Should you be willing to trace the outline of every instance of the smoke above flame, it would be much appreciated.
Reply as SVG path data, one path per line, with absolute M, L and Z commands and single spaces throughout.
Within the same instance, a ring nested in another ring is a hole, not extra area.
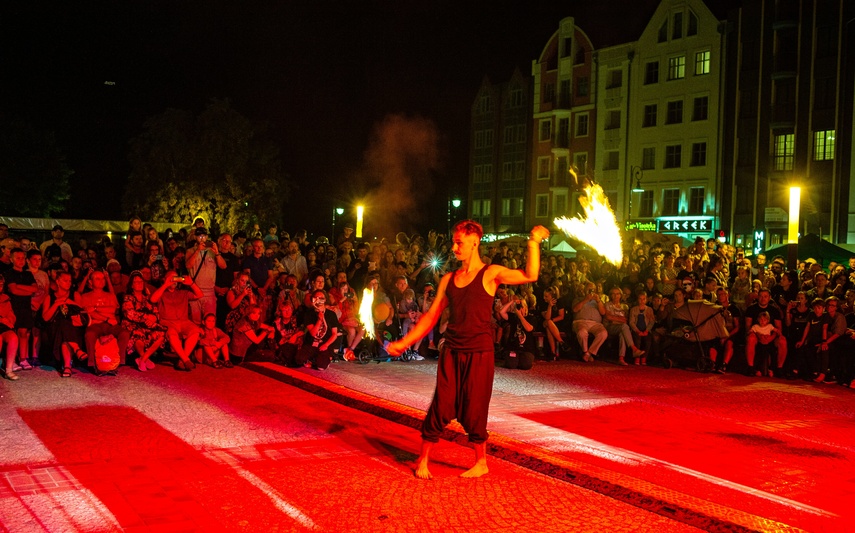
M 623 255 L 620 231 L 616 219 L 602 188 L 597 184 L 592 184 L 584 188 L 584 196 L 578 197 L 584 211 L 584 218 L 576 217 L 572 219 L 561 217 L 554 220 L 554 224 L 566 234 L 588 245 L 609 262 L 617 266 L 621 264 Z

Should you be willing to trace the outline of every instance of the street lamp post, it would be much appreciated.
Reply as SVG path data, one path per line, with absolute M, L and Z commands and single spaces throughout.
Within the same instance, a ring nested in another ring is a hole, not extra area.
M 630 177 L 628 187 L 629 192 L 628 201 L 628 210 L 625 222 L 629 222 L 631 218 L 632 214 L 631 206 L 633 193 L 639 192 L 643 193 L 644 189 L 641 187 L 641 183 L 643 176 L 643 169 L 638 166 L 632 166 L 630 169 Z M 633 187 L 633 180 L 635 184 Z
M 340 216 L 344 213 L 344 209 L 340 207 L 334 207 L 332 217 L 332 225 L 331 242 L 335 245 L 335 231 L 337 216 Z
M 800 203 L 800 187 L 793 186 L 789 188 L 790 194 L 790 200 L 788 224 L 788 260 L 789 268 L 794 270 L 798 268 L 798 245 L 799 231 Z
M 452 206 L 455 210 L 455 216 L 457 208 L 459 208 L 461 204 L 461 200 L 458 198 L 448 199 L 447 208 L 447 235 L 451 235 L 451 212 Z

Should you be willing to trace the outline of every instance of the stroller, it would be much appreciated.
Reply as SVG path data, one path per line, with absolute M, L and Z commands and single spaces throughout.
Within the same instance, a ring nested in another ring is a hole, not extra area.
M 668 353 L 676 354 L 681 362 L 693 362 L 697 370 L 704 373 L 712 371 L 715 363 L 708 356 L 710 348 L 716 345 L 717 341 L 728 336 L 725 326 L 722 307 L 703 300 L 688 300 L 685 305 L 675 310 L 673 318 L 680 320 L 687 324 L 672 334 L 681 338 L 663 357 L 663 363 L 666 368 L 671 368 L 677 359 L 669 357 Z

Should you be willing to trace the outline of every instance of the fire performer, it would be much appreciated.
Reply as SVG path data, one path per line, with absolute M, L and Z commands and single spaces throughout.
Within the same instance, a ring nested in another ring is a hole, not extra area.
M 540 225 L 532 228 L 528 245 L 528 258 L 525 271 L 509 269 L 500 265 L 486 266 L 480 259 L 479 246 L 483 231 L 479 223 L 467 220 L 459 222 L 454 228 L 452 251 L 461 264 L 460 269 L 442 276 L 433 305 L 406 336 L 388 346 L 390 355 L 400 355 L 407 347 L 423 337 L 436 325 L 446 307 L 451 309 L 437 368 L 437 383 L 435 393 L 422 427 L 422 445 L 415 471 L 416 477 L 423 479 L 433 478 L 428 468 L 429 454 L 444 428 L 455 417 L 464 428 L 474 448 L 476 461 L 473 467 L 463 473 L 460 477 L 479 477 L 488 473 L 486 458 L 487 420 L 494 373 L 494 348 L 490 324 L 494 296 L 500 284 L 517 285 L 536 281 L 540 270 L 540 242 L 549 236 L 549 231 Z

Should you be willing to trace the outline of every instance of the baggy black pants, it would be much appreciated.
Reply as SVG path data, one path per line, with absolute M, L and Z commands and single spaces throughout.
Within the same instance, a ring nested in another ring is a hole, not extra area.
M 457 352 L 443 346 L 437 365 L 437 381 L 435 393 L 423 424 L 422 437 L 425 441 L 436 443 L 445 427 L 455 417 L 467 433 L 470 442 L 477 444 L 485 442 L 488 437 L 486 428 L 494 375 L 494 352 Z

